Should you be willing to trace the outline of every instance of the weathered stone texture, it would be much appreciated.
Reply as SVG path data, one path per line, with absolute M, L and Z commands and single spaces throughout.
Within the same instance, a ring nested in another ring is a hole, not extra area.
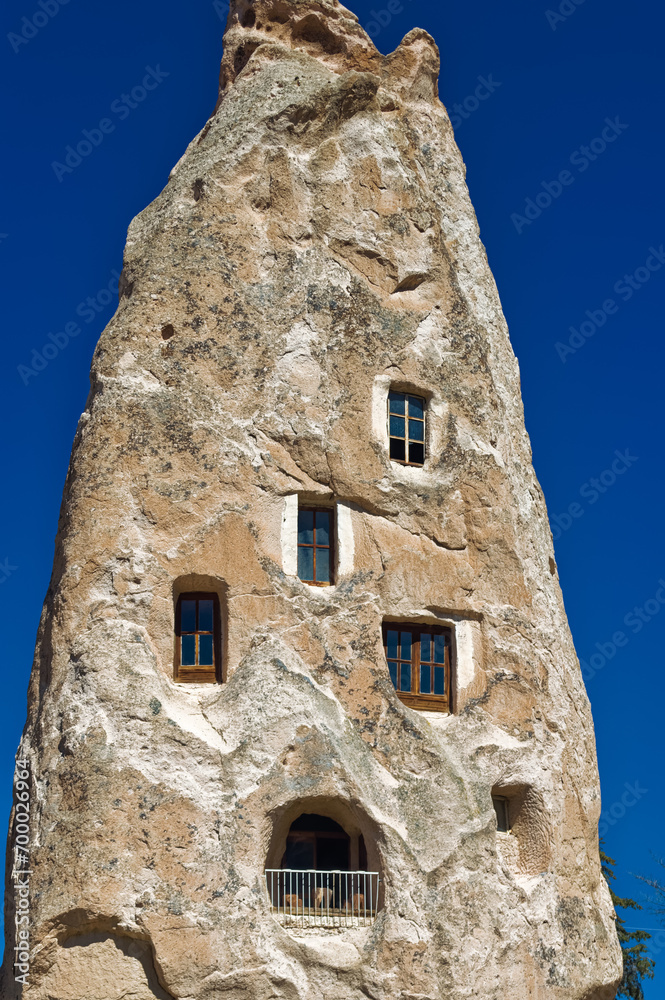
M 218 109 L 177 165 L 164 192 L 130 225 L 119 310 L 100 339 L 93 363 L 91 394 L 77 434 L 64 496 L 53 578 L 40 627 L 23 748 L 35 775 L 32 868 L 33 969 L 25 1000 L 272 1000 L 463 1000 L 610 1000 L 621 968 L 612 909 L 598 860 L 599 789 L 591 715 L 564 612 L 543 498 L 532 468 L 516 363 L 472 209 L 450 122 L 437 94 L 438 49 L 418 28 L 387 58 L 379 54 L 351 13 L 333 0 L 235 0 L 226 33 Z M 271 917 L 262 870 L 279 855 L 292 817 L 320 811 L 360 830 L 385 881 L 384 907 L 372 929 L 297 938 Z M 455 713 L 436 717 L 406 709 L 392 688 L 382 648 L 381 625 L 384 618 L 454 624 L 457 644 Z M 223 619 L 225 684 L 193 687 L 173 683 L 174 596 L 198 589 L 219 593 Z M 294 496 L 337 502 L 340 545 L 337 586 L 314 590 L 294 576 L 291 528 Z M 386 457 L 385 400 L 391 383 L 428 395 L 430 456 L 423 470 L 397 466 Z M 491 789 L 512 795 L 517 815 L 512 836 L 497 835 Z M 19 997 L 8 958 L 2 996 Z M 6 917 L 11 955 L 13 913 L 9 894 Z

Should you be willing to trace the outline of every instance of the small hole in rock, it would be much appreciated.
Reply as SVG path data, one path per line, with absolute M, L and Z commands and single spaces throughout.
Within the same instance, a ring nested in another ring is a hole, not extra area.
M 327 54 L 334 54 L 342 51 L 343 46 L 339 38 L 329 28 L 327 22 L 321 19 L 311 12 L 294 24 L 292 32 L 294 39 L 301 39 L 306 42 L 320 46 Z
M 256 20 L 255 14 L 253 10 L 249 9 L 243 16 L 241 23 L 243 27 L 254 27 Z
M 393 294 L 400 292 L 415 290 L 428 279 L 428 274 L 417 273 L 406 276 L 395 288 Z
M 173 325 L 167 323 L 162 329 L 161 334 L 163 340 L 168 340 L 174 336 L 175 332 Z
M 194 200 L 197 202 L 201 199 L 204 193 L 205 186 L 205 182 L 200 178 L 195 180 L 192 188 Z
M 247 64 L 252 55 L 258 46 L 258 43 L 248 43 L 248 44 L 240 46 L 235 55 L 234 60 L 234 70 L 237 76 L 239 75 Z

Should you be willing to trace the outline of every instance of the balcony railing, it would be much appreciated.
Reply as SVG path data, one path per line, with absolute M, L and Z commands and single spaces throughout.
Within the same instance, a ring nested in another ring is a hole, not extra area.
M 265 875 L 272 913 L 282 926 L 294 928 L 343 928 L 366 927 L 374 923 L 378 906 L 379 890 L 379 874 L 375 872 L 317 871 L 280 870 L 266 870 Z

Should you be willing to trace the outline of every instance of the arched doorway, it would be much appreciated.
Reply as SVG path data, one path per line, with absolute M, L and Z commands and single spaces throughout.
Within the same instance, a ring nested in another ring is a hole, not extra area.
M 314 813 L 301 813 L 289 826 L 279 869 L 266 869 L 268 889 L 273 911 L 280 921 L 291 926 L 362 926 L 373 922 L 378 905 L 379 872 L 368 872 L 367 852 L 363 835 L 356 829 L 350 833 L 339 823 L 330 817 Z
M 282 869 L 330 871 L 350 871 L 351 838 L 340 825 L 330 818 L 313 814 L 304 814 L 293 822 L 289 831 L 286 848 L 281 865 Z

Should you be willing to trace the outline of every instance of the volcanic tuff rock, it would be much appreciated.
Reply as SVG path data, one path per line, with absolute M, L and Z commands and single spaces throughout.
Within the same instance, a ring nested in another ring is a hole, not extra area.
M 599 789 L 591 715 L 563 608 L 543 497 L 533 472 L 521 404 L 518 370 L 472 209 L 449 119 L 437 96 L 438 50 L 428 33 L 415 28 L 392 55 L 381 56 L 351 13 L 333 0 L 235 0 L 226 32 L 218 109 L 176 166 L 164 192 L 130 225 L 119 308 L 95 350 L 90 397 L 78 429 L 64 496 L 53 574 L 39 633 L 22 754 L 30 759 L 34 783 L 31 896 L 32 964 L 26 1000 L 270 1000 L 460 1000 L 609 999 L 621 970 L 612 912 L 598 857 Z M 270 912 L 263 868 L 278 867 L 290 822 L 303 812 L 329 816 L 364 835 L 369 860 L 384 880 L 382 907 L 372 928 L 299 934 L 280 925 Z M 396 698 L 383 653 L 381 627 L 384 619 L 448 624 L 455 632 L 454 709 L 451 715 L 416 712 Z M 190 590 L 217 593 L 222 611 L 224 684 L 176 684 L 173 678 L 174 601 Z M 337 579 L 330 588 L 313 588 L 297 579 L 294 556 L 298 500 L 337 504 Z M 390 386 L 418 392 L 428 400 L 428 456 L 424 469 L 397 465 L 387 454 L 386 399 Z M 13 889 L 9 881 L 3 998 L 20 996 L 13 974 Z M 491 791 L 510 799 L 513 834 L 498 834 Z

